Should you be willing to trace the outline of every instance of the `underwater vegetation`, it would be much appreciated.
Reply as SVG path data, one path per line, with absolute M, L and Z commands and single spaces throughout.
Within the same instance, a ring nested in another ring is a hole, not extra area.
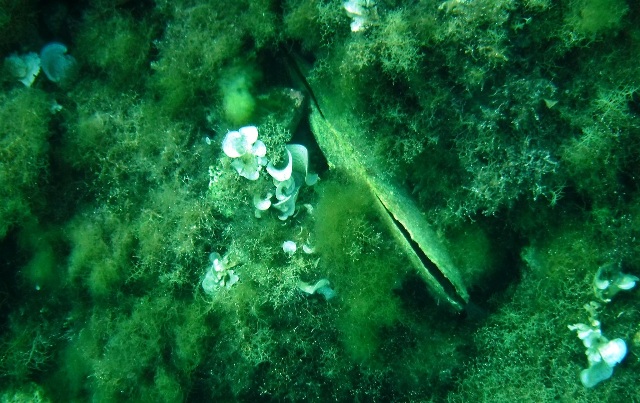
M 289 401 L 578 402 L 639 401 L 640 312 L 637 282 L 640 270 L 640 10 L 635 2 L 623 0 L 191 0 L 51 2 L 0 0 L 0 271 L 0 392 L 2 401 L 62 401 L 66 402 Z M 331 151 L 317 124 L 319 118 L 335 128 L 337 148 Z M 428 250 L 435 245 L 448 256 L 446 273 Z M 460 299 L 453 304 L 433 289 L 455 287 Z M 419 217 L 424 226 L 407 224 L 406 216 Z M 416 269 L 420 265 L 431 271 L 432 283 Z M 429 227 L 429 237 L 418 237 L 416 228 Z M 455 284 L 447 284 L 447 273 L 456 273 Z M 404 207 L 415 215 L 396 214 Z

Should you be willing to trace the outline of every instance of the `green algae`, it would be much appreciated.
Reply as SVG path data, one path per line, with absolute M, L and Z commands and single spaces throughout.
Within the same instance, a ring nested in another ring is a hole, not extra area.
M 0 91 L 0 250 L 3 280 L 0 291 L 0 390 L 4 399 L 55 401 L 506 401 L 635 401 L 640 325 L 637 290 L 621 293 L 599 313 L 606 335 L 626 339 L 630 352 L 611 379 L 586 392 L 578 378 L 584 363 L 584 347 L 566 325 L 586 320 L 583 306 L 593 300 L 592 279 L 600 266 L 613 263 L 638 276 L 640 83 L 638 14 L 627 2 L 511 0 L 445 1 L 378 1 L 364 31 L 353 33 L 340 1 L 321 0 L 183 1 L 58 3 L 45 9 L 38 3 L 5 1 L 0 8 L 1 57 L 33 51 L 53 40 L 62 40 L 79 63 L 79 76 L 62 88 L 40 76 L 29 89 L 3 75 Z M 320 101 L 348 117 L 353 128 L 347 145 L 402 187 L 444 243 L 468 290 L 470 303 L 461 315 L 452 315 L 428 296 L 427 288 L 387 233 L 362 184 L 355 182 L 315 145 L 308 118 L 310 104 Z M 238 177 L 219 147 L 227 130 L 254 123 L 274 156 L 289 142 L 306 144 L 319 184 L 300 189 L 297 214 L 283 222 L 271 213 L 255 219 L 252 198 L 274 186 L 265 173 L 254 183 Z M 229 256 L 241 281 L 210 298 L 200 287 L 211 251 Z M 309 81 L 332 86 L 331 99 L 315 99 L 288 69 L 293 58 Z M 326 277 L 338 295 L 330 300 L 298 291 L 299 280 L 311 283 Z M 297 242 L 299 251 L 289 257 L 280 247 L 287 239 Z M 309 254 L 300 251 L 303 244 L 314 250 Z

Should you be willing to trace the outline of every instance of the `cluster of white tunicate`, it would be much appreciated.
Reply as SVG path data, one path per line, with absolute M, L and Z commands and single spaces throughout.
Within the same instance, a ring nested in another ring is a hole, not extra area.
M 337 295 L 335 290 L 331 288 L 329 280 L 324 278 L 314 283 L 308 283 L 301 280 L 298 281 L 298 289 L 309 296 L 316 295 L 321 295 L 327 301 L 333 298 Z M 297 252 L 298 248 L 295 242 L 290 240 L 283 242 L 282 247 L 284 253 L 291 257 Z M 305 254 L 310 254 L 314 253 L 314 249 L 307 243 L 303 243 L 302 249 Z M 320 260 L 316 260 L 316 267 L 319 261 Z
M 30 87 L 40 72 L 40 58 L 36 53 L 32 52 L 23 55 L 13 54 L 5 58 L 4 63 L 5 71 L 13 78 L 19 81 L 27 87 Z
M 256 216 L 260 217 L 261 213 L 271 208 L 279 211 L 278 218 L 285 220 L 295 213 L 297 196 L 301 187 L 305 185 L 312 186 L 318 179 L 317 175 L 308 173 L 308 152 L 305 146 L 297 144 L 290 144 L 286 146 L 286 157 L 283 165 L 277 167 L 266 158 L 267 150 L 265 144 L 258 139 L 258 129 L 254 126 L 245 126 L 236 131 L 229 131 L 222 142 L 222 147 L 225 154 L 232 159 L 231 165 L 239 175 L 250 180 L 256 180 L 260 177 L 260 173 L 265 166 L 268 174 L 272 177 L 274 188 L 265 195 L 254 195 L 253 202 L 256 209 Z
M 585 387 L 590 388 L 611 377 L 615 366 L 623 360 L 627 352 L 625 340 L 618 338 L 610 340 L 602 335 L 601 324 L 597 317 L 597 312 L 600 307 L 599 303 L 593 301 L 584 306 L 589 314 L 589 324 L 580 323 L 568 326 L 570 330 L 575 331 L 586 348 L 585 353 L 588 359 L 589 367 L 581 371 L 580 378 L 582 383 Z M 602 267 L 598 270 L 594 278 L 594 291 L 597 298 L 606 303 L 610 303 L 612 297 L 620 291 L 632 289 L 639 279 L 635 276 L 622 273 L 617 265 L 610 264 Z
M 286 255 L 292 256 L 295 254 L 298 249 L 296 242 L 290 240 L 288 240 L 284 242 L 283 241 L 282 248 Z M 313 254 L 316 250 L 307 242 L 302 245 L 302 251 L 306 254 Z
M 258 139 L 258 129 L 254 126 L 241 127 L 238 131 L 232 131 L 228 132 L 223 141 L 222 146 L 224 153 L 229 157 L 233 159 L 231 165 L 237 172 L 241 176 L 250 180 L 257 180 L 263 166 L 267 164 L 266 153 L 266 147 L 264 143 Z
M 42 69 L 49 80 L 57 83 L 67 79 L 75 73 L 76 61 L 72 56 L 67 54 L 67 47 L 63 44 L 55 42 L 47 44 L 43 47 L 39 55 L 33 52 L 20 55 L 14 53 L 4 59 L 4 69 L 11 77 L 19 81 L 27 87 L 31 86 Z
M 585 387 L 590 388 L 602 381 L 611 377 L 614 366 L 621 362 L 624 358 L 627 352 L 626 344 L 623 339 L 618 338 L 610 340 L 603 336 L 600 327 L 600 322 L 594 319 L 589 325 L 580 323 L 573 325 L 569 325 L 569 329 L 577 332 L 578 337 L 582 340 L 586 350 L 585 354 L 588 356 L 589 367 L 581 371 L 580 377 L 581 381 Z
M 322 295 L 326 300 L 330 300 L 336 296 L 336 292 L 331 288 L 329 280 L 325 279 L 321 279 L 314 284 L 312 284 L 301 281 L 298 282 L 298 288 L 303 292 L 309 295 L 313 295 L 315 294 Z
M 204 278 L 201 283 L 202 287 L 206 294 L 213 296 L 219 289 L 224 288 L 228 289 L 230 288 L 239 281 L 239 276 L 231 269 L 232 265 L 230 265 L 226 255 L 223 259 L 217 252 L 212 252 L 209 257 L 211 265 L 206 273 Z
M 608 264 L 599 268 L 594 278 L 593 284 L 595 295 L 601 300 L 605 302 L 610 302 L 613 297 L 620 291 L 632 289 L 635 285 L 636 282 L 640 280 L 638 277 L 628 274 L 622 273 L 615 264 Z
M 350 0 L 343 3 L 343 7 L 347 13 L 352 19 L 352 21 L 350 25 L 352 32 L 358 32 L 367 28 L 371 21 L 375 16 L 376 11 L 375 6 L 375 2 L 372 0 Z
M 226 156 L 232 159 L 231 165 L 240 176 L 252 181 L 259 180 L 264 167 L 271 179 L 273 186 L 264 195 L 254 195 L 253 201 L 257 218 L 263 213 L 271 208 L 278 210 L 278 218 L 284 220 L 293 215 L 296 209 L 296 201 L 300 190 L 304 185 L 311 186 L 318 180 L 318 175 L 309 173 L 308 149 L 301 144 L 289 144 L 285 146 L 281 163 L 275 164 L 267 159 L 267 147 L 258 137 L 258 129 L 254 126 L 246 126 L 234 131 L 228 131 L 222 142 L 222 149 Z M 201 285 L 206 294 L 213 296 L 222 288 L 229 288 L 239 281 L 239 276 L 232 270 L 227 257 L 221 258 L 219 254 L 214 252 L 210 256 L 211 265 L 207 271 Z M 298 288 L 304 293 L 310 295 L 322 295 L 327 301 L 337 295 L 325 278 L 312 285 L 299 281 Z M 299 247 L 294 240 L 287 240 L 282 243 L 282 250 L 292 262 Z M 210 188 L 219 182 L 222 172 L 209 167 Z M 306 255 L 315 252 L 306 240 L 301 249 Z M 308 211 L 313 210 L 309 205 L 305 205 Z M 211 142 L 207 137 L 207 143 Z
M 267 172 L 272 176 L 275 189 L 274 195 L 276 200 L 270 206 L 279 211 L 278 219 L 285 220 L 294 214 L 299 191 L 303 185 L 312 186 L 318 181 L 318 175 L 308 173 L 308 152 L 305 146 L 297 144 L 290 144 L 286 146 L 287 159 L 285 166 L 279 169 L 270 164 L 267 167 Z M 256 209 L 260 208 L 256 205 Z

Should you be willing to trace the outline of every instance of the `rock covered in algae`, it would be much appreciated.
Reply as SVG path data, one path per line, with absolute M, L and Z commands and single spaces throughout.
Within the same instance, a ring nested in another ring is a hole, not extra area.
M 430 291 L 437 301 L 444 301 L 456 311 L 462 311 L 469 299 L 468 293 L 458 270 L 454 265 L 444 242 L 437 234 L 413 201 L 393 178 L 383 173 L 374 160 L 365 154 L 363 147 L 359 147 L 351 141 L 357 138 L 357 117 L 353 115 L 333 101 L 327 86 L 314 82 L 312 86 L 317 103 L 313 104 L 310 120 L 312 131 L 331 168 L 336 168 L 348 173 L 354 180 L 366 184 L 374 197 L 377 210 L 400 248 L 405 254 L 419 274 L 423 277 Z

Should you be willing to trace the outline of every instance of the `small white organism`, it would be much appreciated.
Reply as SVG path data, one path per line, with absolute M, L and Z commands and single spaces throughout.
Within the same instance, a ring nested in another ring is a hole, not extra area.
M 315 253 L 315 248 L 310 245 L 311 244 L 306 243 L 304 244 L 303 244 L 302 248 L 305 254 L 311 254 Z
M 11 76 L 27 87 L 30 87 L 40 72 L 40 58 L 36 53 L 32 52 L 22 55 L 13 54 L 5 58 L 4 63 L 5 71 Z
M 267 172 L 271 175 L 273 179 L 279 182 L 284 182 L 291 178 L 293 170 L 293 158 L 291 153 L 289 149 L 285 149 L 287 157 L 285 163 L 278 169 L 271 161 L 267 166 Z
M 237 172 L 241 176 L 254 181 L 258 179 L 260 171 L 267 162 L 265 156 L 267 151 L 264 143 L 258 139 L 258 129 L 254 126 L 245 126 L 236 131 L 229 131 L 223 140 L 222 145 L 223 150 L 226 155 L 233 159 L 231 165 Z
M 234 265 L 230 265 L 226 255 L 223 259 L 217 252 L 212 252 L 209 257 L 211 265 L 201 283 L 202 287 L 206 294 L 213 296 L 221 288 L 229 289 L 230 288 L 239 281 L 239 276 L 231 269 Z
M 297 246 L 295 242 L 293 241 L 285 241 L 282 246 L 283 250 L 287 255 L 292 256 L 297 250 Z
M 40 53 L 40 61 L 42 69 L 48 79 L 53 82 L 58 83 L 67 80 L 74 75 L 77 67 L 77 63 L 74 57 L 67 54 L 67 47 L 61 43 L 54 42 L 48 44 L 43 47 Z
M 258 195 L 254 195 L 253 199 L 253 203 L 255 208 L 255 218 L 262 218 L 262 213 L 268 210 L 271 206 L 271 199 L 273 195 L 272 193 L 268 192 L 266 196 L 262 197 Z

